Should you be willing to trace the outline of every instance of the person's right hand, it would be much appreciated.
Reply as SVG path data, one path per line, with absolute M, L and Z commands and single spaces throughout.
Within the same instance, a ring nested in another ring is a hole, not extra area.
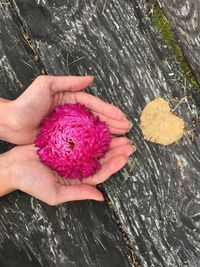
M 135 149 L 127 138 L 123 137 L 118 138 L 113 138 L 111 144 L 111 149 L 101 161 L 102 167 L 96 174 L 81 181 L 78 180 L 66 179 L 60 177 L 48 167 L 41 162 L 36 152 L 37 148 L 32 145 L 18 146 L 3 154 L 1 154 L 0 163 L 1 168 L 0 171 L 0 196 L 13 190 L 18 189 L 50 205 L 56 205 L 67 201 L 91 199 L 103 202 L 104 198 L 101 192 L 94 186 L 105 181 L 114 173 L 121 169 L 127 162 L 129 156 L 133 153 Z M 10 188 L 6 188 L 3 191 L 3 185 L 8 182 L 5 181 L 11 181 Z

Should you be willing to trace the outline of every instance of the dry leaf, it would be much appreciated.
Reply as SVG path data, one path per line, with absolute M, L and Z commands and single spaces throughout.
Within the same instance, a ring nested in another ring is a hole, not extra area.
M 174 115 L 170 110 L 168 102 L 162 98 L 157 98 L 146 105 L 141 115 L 140 122 L 141 120 L 140 126 L 144 136 L 144 139 L 152 142 L 161 144 L 168 145 L 178 140 L 183 136 L 184 132 L 184 121 L 180 118 Z

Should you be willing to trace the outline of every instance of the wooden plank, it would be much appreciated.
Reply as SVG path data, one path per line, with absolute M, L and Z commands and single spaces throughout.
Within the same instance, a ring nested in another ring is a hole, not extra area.
M 199 83 L 200 83 L 200 65 L 199 61 L 200 55 L 200 1 L 196 0 L 168 0 L 164 1 L 159 1 L 160 5 L 163 9 L 164 12 L 171 23 L 174 30 L 179 40 L 179 44 L 180 44 L 183 50 L 185 56 L 191 68 Z
M 15 19 L 10 13 L 10 5 L 5 1 L 1 1 L 0 4 L 0 97 L 4 97 L 10 99 L 15 99 L 32 81 L 39 73 L 39 70 L 36 64 L 30 48 L 25 44 L 25 39 L 22 38 L 21 34 L 14 23 Z M 0 140 L 0 153 L 1 153 L 12 147 L 12 146 Z
M 98 203 L 90 201 L 70 203 L 56 207 L 50 207 L 23 193 L 16 192 L 0 199 L 0 267 L 22 267 L 55 266 L 74 267 L 97 266 L 101 267 L 114 266 L 132 266 L 129 253 L 125 246 L 121 235 L 106 203 Z M 24 40 L 19 25 L 18 19 L 14 14 L 9 4 L 0 4 L 0 89 L 0 96 L 13 99 L 23 92 L 24 88 L 39 74 L 41 70 L 35 60 L 30 48 Z M 13 146 L 0 143 L 1 152 Z
M 93 74 L 96 78 L 95 83 L 90 91 L 94 94 L 103 98 L 121 107 L 135 124 L 134 128 L 128 135 L 138 147 L 138 151 L 130 160 L 129 165 L 111 179 L 105 183 L 104 187 L 122 224 L 124 230 L 130 238 L 130 247 L 134 247 L 143 266 L 198 266 L 200 261 L 199 226 L 200 200 L 200 167 L 199 163 L 200 141 L 198 137 L 194 136 L 193 140 L 187 135 L 178 143 L 165 147 L 150 143 L 143 140 L 139 126 L 139 117 L 142 109 L 148 101 L 158 96 L 171 99 L 175 92 L 179 92 L 180 98 L 185 96 L 185 92 L 189 93 L 186 88 L 175 79 L 168 60 L 163 53 L 164 49 L 159 42 L 150 20 L 145 14 L 142 4 L 138 5 L 138 1 L 122 1 L 118 0 L 102 1 L 73 1 L 67 0 L 59 1 L 32 1 L 22 0 L 16 2 L 21 17 L 35 40 L 41 56 L 49 74 Z M 198 118 L 197 107 L 192 99 L 182 103 L 175 112 L 186 121 L 186 129 L 190 128 L 192 119 Z M 45 28 L 41 32 L 36 32 L 37 22 L 41 19 Z M 178 103 L 171 101 L 173 107 Z

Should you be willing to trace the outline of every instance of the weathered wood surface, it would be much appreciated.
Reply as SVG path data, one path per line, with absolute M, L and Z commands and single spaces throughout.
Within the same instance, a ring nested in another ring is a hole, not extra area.
M 36 267 L 40 266 L 71 267 L 82 267 L 89 266 L 100 267 L 115 266 L 119 267 L 124 266 L 132 266 L 130 259 L 130 254 L 125 245 L 123 239 L 106 203 L 98 203 L 90 201 L 69 203 L 58 207 L 50 207 L 20 192 L 16 192 L 0 199 L 0 267 Z M 23 38 L 21 29 L 10 5 L 0 4 L 0 97 L 15 99 L 40 72 L 40 69 L 29 47 Z M 11 145 L 0 143 L 1 152 L 11 147 Z
M 200 83 L 200 60 L 199 62 L 200 54 L 200 0 L 168 0 L 162 1 L 160 0 L 159 2 L 171 24 L 179 40 L 179 43 L 183 49 L 184 54 L 191 68 L 199 83 Z
M 26 41 L 19 37 L 19 30 L 16 24 L 16 18 L 11 15 L 7 8 L 10 4 L 6 4 L 6 1 L 2 2 L 0 5 L 0 87 L 0 97 L 5 97 L 11 99 L 16 98 L 23 90 L 23 86 L 27 86 L 31 82 L 35 75 L 37 76 L 39 72 L 36 67 L 36 64 L 31 56 L 30 49 L 28 46 L 24 47 Z M 0 153 L 8 149 L 8 145 L 0 140 Z
M 156 34 L 150 20 L 145 14 L 143 7 L 143 1 L 122 1 L 118 0 L 102 1 L 79 0 L 45 1 L 21 0 L 15 2 L 19 9 L 19 14 L 25 24 L 28 28 L 39 50 L 41 58 L 49 74 L 94 74 L 96 80 L 91 92 L 121 107 L 135 124 L 134 128 L 129 134 L 138 148 L 137 152 L 131 159 L 127 167 L 117 174 L 103 186 L 112 202 L 116 213 L 119 217 L 126 232 L 130 239 L 130 244 L 135 250 L 142 263 L 142 266 L 200 266 L 200 238 L 199 234 L 200 226 L 200 161 L 199 157 L 200 149 L 200 141 L 198 136 L 194 136 L 193 141 L 187 134 L 179 143 L 165 147 L 149 143 L 143 140 L 139 126 L 139 117 L 142 109 L 148 101 L 158 96 L 171 99 L 175 92 L 179 92 L 180 97 L 184 97 L 183 86 L 174 79 L 171 73 L 170 64 L 163 55 L 163 49 L 156 38 Z M 191 98 L 176 109 L 176 113 L 186 120 L 186 130 L 191 126 L 192 120 L 197 118 L 197 107 Z M 38 25 L 38 21 L 41 21 L 42 29 Z M 172 101 L 173 107 L 178 103 Z M 188 56 L 192 57 L 191 52 Z

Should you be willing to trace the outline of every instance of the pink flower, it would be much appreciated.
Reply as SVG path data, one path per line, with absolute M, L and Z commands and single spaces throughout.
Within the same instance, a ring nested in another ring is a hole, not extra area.
M 100 167 L 99 159 L 104 157 L 105 153 L 109 150 L 109 145 L 111 140 L 111 136 L 107 127 L 104 122 L 100 121 L 98 116 L 94 116 L 86 107 L 78 103 L 76 104 L 64 104 L 66 105 L 56 107 L 52 114 L 44 119 L 41 125 L 41 129 L 35 141 L 35 145 L 39 148 L 37 152 L 41 160 L 48 166 L 57 172 L 61 176 L 68 178 L 75 178 L 82 179 L 94 174 Z

